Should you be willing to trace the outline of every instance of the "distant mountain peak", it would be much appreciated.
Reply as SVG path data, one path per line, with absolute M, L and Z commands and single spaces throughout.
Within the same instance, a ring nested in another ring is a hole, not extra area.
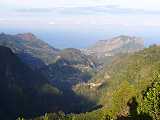
M 21 34 L 17 34 L 16 36 L 24 40 L 36 40 L 38 38 L 32 33 L 23 33 Z
M 143 38 L 133 36 L 122 35 L 106 40 L 101 40 L 99 41 L 94 45 L 90 47 L 83 50 L 81 51 L 88 55 L 98 58 L 99 60 L 109 56 L 113 56 L 120 53 L 130 53 L 135 52 L 144 48 L 144 42 Z
M 116 37 L 115 37 L 110 40 L 107 41 L 112 42 L 121 42 L 122 44 L 126 44 L 132 42 L 138 44 L 142 44 L 140 45 L 144 46 L 144 39 L 140 37 L 132 36 L 121 35 Z
M 1 32 L 0 35 L 5 35 L 5 33 L 3 32 Z
M 122 39 L 120 40 L 126 41 L 127 39 L 131 41 L 134 41 L 138 39 L 142 41 L 144 41 L 143 38 L 135 36 L 130 36 L 124 35 L 120 35 L 116 37 L 111 38 L 113 39 L 111 40 L 116 39 Z
M 59 50 L 51 46 L 45 42 L 36 37 L 34 34 L 30 33 L 25 33 L 13 35 L 5 34 L 6 33 L 1 33 L 0 36 L 0 45 L 5 46 L 11 48 L 13 52 L 17 54 L 22 60 L 24 62 L 31 66 L 30 67 L 34 69 L 36 68 L 40 68 L 44 66 L 49 64 L 54 63 L 54 59 L 59 51 Z
M 120 35 L 118 36 L 113 38 L 135 38 L 137 36 L 132 36 L 124 35 Z

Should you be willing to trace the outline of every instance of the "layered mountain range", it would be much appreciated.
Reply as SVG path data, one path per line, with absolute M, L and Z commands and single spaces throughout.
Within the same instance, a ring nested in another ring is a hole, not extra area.
M 120 36 L 113 38 L 109 40 L 98 41 L 95 45 L 88 48 L 79 50 L 74 48 L 70 48 L 61 50 L 53 47 L 41 40 L 31 33 L 27 33 L 14 35 L 10 35 L 2 33 L 1 35 L 0 33 L 0 45 L 8 47 L 26 64 L 30 66 L 31 69 L 37 71 L 42 74 L 53 84 L 62 88 L 74 85 L 78 83 L 85 82 L 86 82 L 93 76 L 95 72 L 107 64 L 110 64 L 113 60 L 113 59 L 122 54 L 133 53 L 140 50 L 144 48 L 144 43 L 142 38 L 125 36 Z
M 51 46 L 39 39 L 34 35 L 31 33 L 12 35 L 2 34 L 4 33 L 0 34 L 0 45 L 5 46 L 11 48 L 13 52 L 17 54 L 23 62 L 29 65 L 32 69 L 43 73 L 47 78 L 51 82 L 56 84 L 57 80 L 62 81 L 62 82 L 66 80 L 63 79 L 78 79 L 72 82 L 76 83 L 84 80 L 80 77 L 85 77 L 85 75 L 88 77 L 84 72 L 90 70 L 96 66 L 93 61 L 79 50 L 77 49 L 67 49 L 63 50 L 57 49 Z M 68 74 L 64 75 L 63 74 L 64 78 L 58 78 L 52 75 L 58 74 L 58 76 L 62 76 L 61 74 L 67 73 Z M 74 73 L 71 72 L 71 74 L 66 72 L 61 71 L 64 69 L 67 71 L 74 71 Z M 73 77 L 73 73 L 78 77 Z M 59 71 L 55 70 L 59 68 Z M 67 83 L 72 85 L 72 83 Z
M 107 81 L 112 78 L 111 71 L 115 71 L 107 66 L 114 65 L 118 61 L 122 61 L 122 57 L 134 54 L 144 48 L 143 38 L 124 36 L 119 36 L 108 40 L 98 41 L 95 45 L 88 48 L 79 50 L 74 48 L 69 48 L 61 50 L 53 47 L 41 40 L 31 33 L 27 33 L 14 35 L 10 35 L 2 33 L 0 36 L 0 60 L 2 64 L 0 66 L 0 73 L 1 91 L 5 91 L 0 93 L 4 98 L 0 102 L 3 107 L 0 111 L 1 116 L 5 117 L 9 111 L 10 115 L 7 119 L 11 119 L 21 115 L 31 117 L 35 115 L 42 114 L 45 112 L 54 112 L 62 110 L 66 113 L 77 113 L 89 111 L 97 109 L 103 106 L 103 105 L 107 106 L 102 99 L 108 95 L 103 95 L 104 90 L 108 89 L 107 86 L 111 83 Z M 43 99 L 38 102 L 35 101 L 39 99 Z M 116 83 L 111 82 L 112 85 Z M 98 99 L 101 102 L 97 102 Z M 4 100 L 9 100 L 8 102 Z M 116 64 L 117 66 L 120 64 Z M 7 106 L 6 104 L 9 102 Z
M 0 68 L 0 97 L 1 95 L 0 104 L 0 119 L 5 120 L 14 120 L 20 116 L 23 116 L 27 118 L 35 117 L 35 116 L 44 114 L 46 112 L 54 112 L 62 110 L 67 113 L 73 112 L 77 113 L 82 112 L 84 112 L 95 106 L 96 106 L 96 104 L 82 97 L 77 95 L 72 91 L 71 91 L 69 87 L 67 90 L 63 91 L 63 89 L 59 89 L 56 87 L 62 86 L 60 85 L 54 86 L 41 72 L 34 70 L 33 70 L 25 63 L 19 58 L 17 54 L 13 53 L 11 49 L 3 46 L 0 46 L 0 63 L 1 61 Z M 67 69 L 64 69 L 63 72 L 71 72 L 75 75 L 74 71 L 64 71 Z M 66 87 L 66 85 L 62 85 L 64 86 Z M 57 73 L 59 72 L 58 70 Z M 58 83 L 61 84 L 63 83 Z

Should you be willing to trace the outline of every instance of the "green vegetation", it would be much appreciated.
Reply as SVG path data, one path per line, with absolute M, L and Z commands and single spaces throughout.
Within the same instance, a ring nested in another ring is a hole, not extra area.
M 57 95 L 61 95 L 62 94 L 59 90 L 59 89 L 56 88 L 49 84 L 44 84 L 42 87 L 41 92 L 45 94 Z
M 13 50 L 17 53 L 22 53 L 20 51 L 25 48 L 39 56 L 31 56 L 37 58 L 50 65 L 42 65 L 38 72 L 32 70 L 25 64 L 9 49 L 4 47 L 0 47 L 0 78 L 1 76 L 0 85 L 0 95 L 3 96 L 0 100 L 0 119 L 10 120 L 22 116 L 16 120 L 26 120 L 22 117 L 29 118 L 34 118 L 31 120 L 112 120 L 160 120 L 160 50 L 160 46 L 155 46 L 155 45 L 135 53 L 120 55 L 112 58 L 112 64 L 107 64 L 105 68 L 96 75 L 92 80 L 88 81 L 95 73 L 93 68 L 95 67 L 94 64 L 87 56 L 82 54 L 79 50 L 73 49 L 66 49 L 58 54 L 55 49 L 53 53 L 59 56 L 55 57 L 56 63 L 50 56 L 50 63 L 48 58 L 49 54 L 46 56 L 41 55 L 39 50 L 37 51 L 38 48 L 41 49 L 47 45 L 42 43 L 37 44 L 37 40 L 34 36 L 29 34 L 29 35 L 8 36 L 4 35 L 0 35 L 1 43 L 0 44 L 12 47 Z M 22 43 L 18 43 L 19 39 L 25 39 L 25 46 L 21 46 Z M 131 43 L 128 46 L 123 48 L 125 50 L 130 48 Z M 24 54 L 18 54 L 19 56 L 24 58 Z M 32 47 L 37 49 L 28 49 L 28 46 Z M 53 52 L 49 46 L 47 46 L 48 50 Z M 6 44 L 5 39 L 12 42 L 7 43 Z M 52 79 L 52 84 L 47 80 Z M 14 38 L 14 42 L 10 39 Z M 25 59 L 29 57 L 25 55 Z M 27 43 L 32 39 L 32 42 Z M 64 112 L 57 112 L 61 110 Z M 36 117 L 41 115 L 41 117 Z
M 160 120 L 160 83 L 159 79 L 160 81 L 160 75 L 158 80 L 157 78 L 157 81 L 154 83 L 153 84 L 147 91 L 146 90 L 143 96 L 143 100 L 142 100 L 141 104 L 138 109 L 139 109 L 139 112 L 143 112 L 147 113 L 155 120 Z
M 106 110 L 110 111 L 108 114 L 115 119 L 131 119 L 135 118 L 136 119 L 140 118 L 145 119 L 145 118 L 149 119 L 153 118 L 154 119 L 159 119 L 159 111 L 160 113 L 159 106 L 160 101 L 159 98 L 160 98 L 159 93 L 160 91 L 159 86 L 160 78 L 159 80 L 160 74 L 160 61 L 159 63 L 160 57 L 160 47 L 158 46 L 151 46 L 151 47 L 143 50 L 134 54 L 125 56 L 126 57 L 119 57 L 118 59 L 114 60 L 112 64 L 108 66 L 91 81 L 95 83 L 98 82 L 106 81 L 106 83 L 100 87 L 96 88 L 92 88 L 85 86 L 87 85 L 76 86 L 75 91 L 80 95 L 88 97 L 89 99 L 94 101 L 95 100 L 101 104 L 103 105 Z M 134 97 L 135 104 L 131 105 L 130 100 L 131 102 Z M 109 77 L 105 78 L 107 74 Z M 82 92 L 79 91 L 84 91 Z M 96 99 L 99 98 L 98 100 Z
M 123 114 L 124 114 L 128 112 L 127 105 L 128 101 L 134 96 L 136 96 L 136 89 L 131 85 L 130 85 L 128 81 L 124 81 L 119 87 L 120 88 L 116 90 L 113 94 L 112 102 L 113 106 L 112 105 L 112 110 L 115 115 L 116 111 L 119 115 L 118 111 L 119 112 Z
M 77 114 L 72 114 L 66 115 L 62 112 L 54 113 L 47 113 L 43 116 L 32 119 L 35 120 L 111 120 L 111 117 L 109 115 L 108 116 L 104 110 L 100 110 L 92 112 Z M 25 120 L 27 120 L 26 118 Z
M 84 84 L 78 86 L 73 90 L 77 91 L 77 94 L 84 96 L 103 105 L 103 108 L 98 109 L 91 112 L 84 113 L 78 114 L 72 114 L 66 115 L 61 113 L 61 118 L 58 113 L 53 113 L 49 114 L 52 116 L 54 115 L 57 120 L 58 115 L 60 120 L 112 120 L 110 119 L 117 120 L 159 120 L 160 118 L 160 61 L 159 63 L 160 57 L 160 46 L 153 46 L 144 50 L 128 56 L 121 58 L 115 60 L 112 65 L 106 67 L 106 69 L 98 74 L 91 82 L 98 82 L 106 81 L 100 87 L 92 88 Z M 46 117 L 44 118 L 51 120 L 55 120 L 53 118 Z M 106 77 L 106 73 L 109 77 Z M 37 120 L 39 119 L 34 119 Z

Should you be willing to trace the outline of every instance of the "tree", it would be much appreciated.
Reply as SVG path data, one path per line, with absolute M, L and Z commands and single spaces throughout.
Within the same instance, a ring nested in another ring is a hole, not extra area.
M 160 81 L 155 82 L 152 86 L 153 87 L 150 87 L 144 95 L 144 98 L 142 104 L 139 108 L 139 112 L 140 111 L 147 113 L 152 116 L 154 120 L 160 120 Z
M 128 114 L 129 110 L 128 112 L 128 108 L 127 104 L 130 99 L 136 95 L 136 91 L 134 87 L 131 85 L 130 85 L 128 81 L 124 81 L 120 86 L 119 89 L 115 90 L 114 94 L 113 95 L 112 103 L 113 109 L 114 114 L 126 114 L 124 115 Z

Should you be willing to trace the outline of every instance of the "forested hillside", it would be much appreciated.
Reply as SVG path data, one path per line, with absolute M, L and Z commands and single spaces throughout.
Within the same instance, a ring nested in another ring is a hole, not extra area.
M 91 112 L 84 113 L 78 114 L 69 114 L 67 115 L 62 112 L 56 113 L 45 114 L 44 116 L 33 119 L 36 120 L 58 120 L 56 119 L 65 120 L 112 120 L 110 119 L 119 120 L 160 120 L 160 105 L 159 107 L 160 99 L 160 61 L 159 63 L 160 57 L 160 47 L 155 45 L 154 45 L 132 55 L 128 55 L 124 57 L 120 57 L 114 61 L 111 65 L 107 66 L 105 70 L 98 74 L 91 82 L 97 83 L 95 82 L 101 82 L 102 79 L 105 83 L 97 87 L 93 86 L 91 88 L 88 84 L 84 84 L 80 86 L 77 86 L 76 91 L 78 94 L 94 101 L 97 96 L 96 101 L 100 103 L 103 107 L 98 109 Z M 107 73 L 107 78 L 106 76 Z
M 118 58 L 110 65 L 106 66 L 105 70 L 104 70 L 100 73 L 91 81 L 90 82 L 91 84 L 77 85 L 74 90 L 78 92 L 78 94 L 79 94 L 99 103 L 99 104 L 103 105 L 103 109 L 106 109 L 106 111 L 109 111 L 108 114 L 115 119 L 118 117 L 121 118 L 126 118 L 138 117 L 134 119 L 138 119 L 140 117 L 144 117 L 143 119 L 148 119 L 146 118 L 145 117 L 151 117 L 154 119 L 158 119 L 160 118 L 159 114 L 160 112 L 159 103 L 160 103 L 159 99 L 159 95 L 160 89 L 159 90 L 160 76 L 160 61 L 159 63 L 160 57 L 160 47 L 155 45 L 154 45 L 132 55 L 122 56 Z M 96 85 L 98 83 L 102 83 L 101 85 L 97 86 Z M 94 82 L 95 86 L 90 87 Z

